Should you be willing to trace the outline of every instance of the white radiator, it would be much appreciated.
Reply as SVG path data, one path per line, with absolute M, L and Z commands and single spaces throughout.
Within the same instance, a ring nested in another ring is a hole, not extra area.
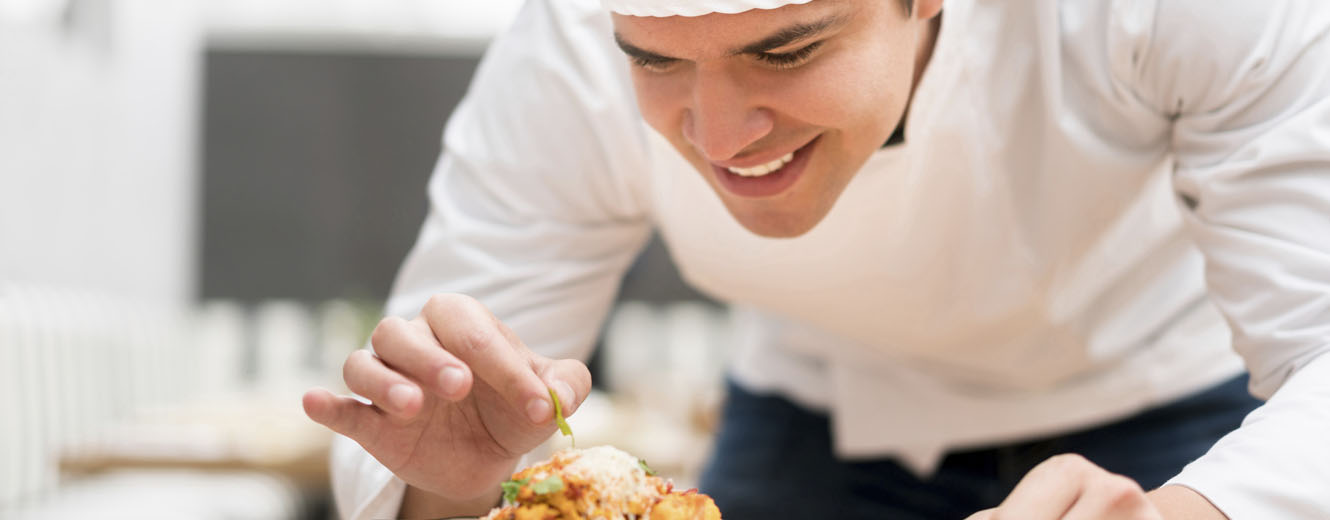
M 76 504 L 94 504 L 98 486 L 85 482 L 60 482 L 60 456 L 79 456 L 78 450 L 93 446 L 149 446 L 156 441 L 164 449 L 189 449 L 199 438 L 142 439 L 144 430 L 132 427 L 143 413 L 202 402 L 235 402 L 242 395 L 246 402 L 276 403 L 259 411 L 281 416 L 278 425 L 309 423 L 300 412 L 299 393 L 314 384 L 339 388 L 341 359 L 362 343 L 371 310 L 344 302 L 304 305 L 292 302 L 270 302 L 248 308 L 232 302 L 211 302 L 194 309 L 175 309 L 115 299 L 109 296 L 82 291 L 0 282 L 0 518 L 45 518 L 43 511 L 67 511 Z M 106 478 L 107 504 L 130 504 L 123 495 L 124 475 Z M 178 484 L 209 481 L 201 475 L 193 479 L 167 479 Z M 161 500 L 142 504 L 146 511 L 160 511 Z M 255 483 L 227 485 L 237 489 L 254 489 Z M 298 498 L 290 487 L 282 489 L 290 501 Z M 221 411 L 244 419 L 243 409 Z M 234 474 L 215 483 L 239 482 Z M 234 440 L 220 439 L 220 445 L 234 444 Z M 162 490 L 143 489 L 149 496 Z M 146 481 L 142 474 L 128 481 Z M 289 438 L 303 439 L 301 432 Z M 262 430 L 248 435 L 267 435 Z M 244 514 L 228 518 L 251 518 Z
M 58 481 L 56 469 L 61 446 L 91 441 L 106 425 L 140 407 L 182 399 L 188 395 L 184 382 L 190 375 L 174 368 L 182 365 L 180 316 L 166 309 L 154 308 L 71 290 L 0 284 L 0 380 L 6 385 L 3 402 L 10 409 L 0 413 L 4 420 L 0 430 L 4 453 L 0 477 L 0 505 L 36 500 L 53 490 Z

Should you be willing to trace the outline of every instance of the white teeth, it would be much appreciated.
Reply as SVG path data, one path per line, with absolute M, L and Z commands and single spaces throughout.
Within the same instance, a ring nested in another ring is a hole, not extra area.
M 793 160 L 793 151 L 782 157 L 761 165 L 747 168 L 742 168 L 732 167 L 728 168 L 729 171 L 738 175 L 748 177 L 753 177 L 762 176 L 778 170 L 788 163 Z

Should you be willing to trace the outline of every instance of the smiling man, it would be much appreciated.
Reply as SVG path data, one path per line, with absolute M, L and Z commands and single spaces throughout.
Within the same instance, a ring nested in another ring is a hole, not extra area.
M 904 16 L 900 3 L 829 1 L 750 12 L 740 16 L 663 17 L 615 15 L 615 42 L 633 61 L 632 77 L 642 115 L 707 180 L 731 214 L 747 229 L 765 237 L 794 237 L 806 233 L 824 217 L 865 161 L 886 141 L 903 117 L 914 82 L 928 61 L 937 28 L 938 2 L 931 2 L 915 17 Z
M 701 485 L 728 518 L 1315 519 L 1330 511 L 1330 355 L 1330 242 L 1330 5 L 1320 1 L 1071 0 L 532 0 L 509 33 L 494 43 L 445 134 L 444 152 L 430 186 L 432 209 L 367 350 L 353 354 L 344 365 L 347 386 L 372 404 L 314 389 L 304 397 L 308 415 L 340 433 L 333 474 L 339 508 L 348 518 L 431 517 L 482 513 L 499 499 L 499 484 L 522 456 L 554 431 L 548 388 L 573 412 L 591 389 L 585 361 L 624 271 L 653 229 L 661 234 L 689 284 L 734 306 L 740 327 L 721 432 Z

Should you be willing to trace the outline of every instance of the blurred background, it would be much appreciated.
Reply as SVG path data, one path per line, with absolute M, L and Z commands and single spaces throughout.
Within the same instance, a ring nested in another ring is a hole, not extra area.
M 340 362 L 364 343 L 379 314 L 396 270 L 427 211 L 424 187 L 440 149 L 441 130 L 489 40 L 509 23 L 521 1 L 393 0 L 0 0 L 0 518 L 335 518 L 328 489 L 327 450 L 330 433 L 303 417 L 299 395 L 313 384 L 340 389 Z M 572 421 L 581 445 L 612 443 L 644 458 L 680 485 L 692 486 L 713 426 L 731 318 L 723 309 L 683 286 L 662 247 L 654 240 L 630 272 L 592 363 L 598 390 Z

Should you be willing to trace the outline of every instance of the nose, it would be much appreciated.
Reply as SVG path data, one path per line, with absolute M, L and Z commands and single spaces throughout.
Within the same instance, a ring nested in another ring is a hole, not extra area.
M 722 70 L 698 70 L 693 85 L 691 105 L 685 111 L 682 130 L 684 138 L 710 161 L 724 161 L 732 158 L 772 131 L 775 122 L 771 110 L 754 105 L 752 92 L 746 89 L 727 72 Z

